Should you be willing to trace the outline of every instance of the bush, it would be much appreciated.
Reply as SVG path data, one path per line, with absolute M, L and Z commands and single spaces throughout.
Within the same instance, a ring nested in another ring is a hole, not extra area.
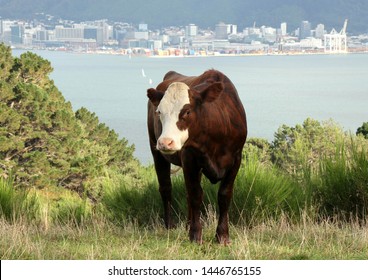
M 300 178 L 304 176 L 305 168 L 307 166 L 315 171 L 318 168 L 319 162 L 321 156 L 329 156 L 335 154 L 336 146 L 344 142 L 347 136 L 339 125 L 330 120 L 330 121 L 321 123 L 319 121 L 309 118 L 304 121 L 302 125 L 297 125 L 294 127 L 290 127 L 285 125 L 281 126 L 275 134 L 275 138 L 271 146 L 271 159 L 276 165 L 288 173 Z
M 364 122 L 362 126 L 357 129 L 356 134 L 357 135 L 361 135 L 366 139 L 368 139 L 368 122 Z

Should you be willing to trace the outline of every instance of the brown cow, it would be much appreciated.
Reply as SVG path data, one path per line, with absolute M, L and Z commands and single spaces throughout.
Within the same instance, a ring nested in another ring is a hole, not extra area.
M 221 181 L 218 193 L 219 215 L 219 220 L 216 232 L 217 241 L 224 244 L 229 243 L 228 212 L 233 192 L 233 184 L 241 163 L 242 151 L 247 135 L 246 115 L 236 89 L 228 77 L 216 70 L 209 70 L 199 76 L 188 77 L 172 71 L 168 72 L 156 89 L 151 88 L 147 90 L 148 101 L 148 127 L 150 146 L 159 183 L 159 189 L 163 202 L 166 228 L 172 228 L 171 212 L 172 190 L 170 175 L 170 163 L 182 167 L 184 175 L 187 193 L 189 232 L 190 241 L 202 242 L 202 227 L 200 221 L 200 208 L 202 203 L 203 191 L 200 184 L 202 172 L 213 184 Z

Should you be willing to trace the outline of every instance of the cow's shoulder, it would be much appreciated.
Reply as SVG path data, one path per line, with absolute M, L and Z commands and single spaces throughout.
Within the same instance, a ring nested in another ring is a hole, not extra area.
M 179 73 L 175 71 L 170 71 L 166 73 L 163 79 L 163 81 L 170 80 L 179 80 L 183 78 L 185 78 L 188 76 Z

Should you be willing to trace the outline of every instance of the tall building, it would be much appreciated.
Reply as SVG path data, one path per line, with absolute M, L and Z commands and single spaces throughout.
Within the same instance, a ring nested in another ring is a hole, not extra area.
M 319 39 L 323 39 L 324 38 L 325 30 L 325 26 L 322 24 L 318 24 L 315 31 L 315 37 Z
M 228 29 L 227 33 L 229 34 L 236 35 L 237 33 L 237 25 L 232 24 L 228 24 Z
M 19 25 L 14 25 L 10 26 L 11 34 L 11 42 L 14 44 L 22 44 L 23 40 L 24 31 L 24 27 L 25 26 L 17 24 Z
M 287 24 L 288 23 L 284 22 L 283 23 L 282 22 L 280 27 L 281 31 L 281 35 L 284 36 L 287 34 Z
M 84 30 L 84 39 L 91 39 L 95 40 L 98 45 L 102 45 L 104 40 L 103 39 L 103 30 L 102 28 L 94 27 L 85 27 Z
M 145 31 L 144 32 L 148 31 L 148 24 L 142 23 L 140 23 L 138 28 L 140 32 L 141 31 Z
M 300 27 L 299 35 L 299 39 L 304 39 L 311 36 L 311 23 L 308 21 L 302 21 Z
M 215 28 L 215 38 L 218 39 L 228 39 L 228 25 L 222 22 L 221 22 L 217 24 Z
M 198 35 L 198 26 L 197 26 L 194 24 L 189 24 L 189 25 L 185 27 L 185 33 L 186 37 L 194 37 Z

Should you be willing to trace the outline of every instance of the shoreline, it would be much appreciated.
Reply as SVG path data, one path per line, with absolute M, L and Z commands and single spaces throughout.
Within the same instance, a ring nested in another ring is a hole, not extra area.
M 192 54 L 184 54 L 181 52 L 180 54 L 174 53 L 168 51 L 164 54 L 153 54 L 149 52 L 144 52 L 136 53 L 129 49 L 122 49 L 114 50 L 110 49 L 102 50 L 84 50 L 61 48 L 37 48 L 29 47 L 11 46 L 12 50 L 25 51 L 39 51 L 62 52 L 77 54 L 109 55 L 126 56 L 130 58 L 138 57 L 157 58 L 195 58 L 218 57 L 246 57 L 269 56 L 296 56 L 319 55 L 340 55 L 363 54 L 368 54 L 368 50 L 361 50 L 342 52 L 335 52 L 313 51 L 307 51 L 271 52 L 262 52 L 264 51 L 245 53 L 231 53 L 209 52 L 211 53 L 203 52 L 199 52 Z

